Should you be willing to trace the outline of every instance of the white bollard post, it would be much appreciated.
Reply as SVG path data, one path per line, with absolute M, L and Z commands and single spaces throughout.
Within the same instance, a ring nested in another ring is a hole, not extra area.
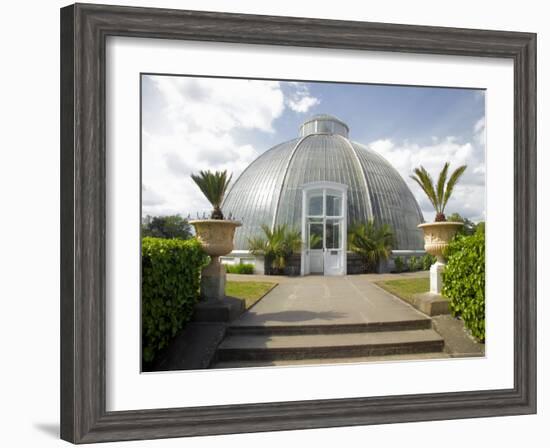
M 442 287 L 442 273 L 445 268 L 445 264 L 438 260 L 431 266 L 430 271 L 430 293 L 435 294 L 441 295 Z

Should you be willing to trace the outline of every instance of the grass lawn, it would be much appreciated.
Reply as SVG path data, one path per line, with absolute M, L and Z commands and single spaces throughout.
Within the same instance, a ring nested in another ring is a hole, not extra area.
M 428 292 L 430 288 L 430 282 L 429 278 L 408 278 L 406 279 L 399 279 L 376 282 L 376 284 L 391 293 L 407 301 L 411 301 L 413 295 L 415 294 Z
M 244 281 L 230 281 L 228 280 L 226 284 L 226 295 L 246 300 L 245 301 L 245 308 L 248 309 L 264 296 L 270 290 L 278 284 L 270 282 Z

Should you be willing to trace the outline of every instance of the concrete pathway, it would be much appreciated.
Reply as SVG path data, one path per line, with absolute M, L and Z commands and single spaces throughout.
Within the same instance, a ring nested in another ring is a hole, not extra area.
M 368 277 L 359 275 L 338 277 L 317 276 L 297 277 L 267 277 L 272 281 L 276 281 L 280 283 L 259 302 L 237 320 L 232 323 L 232 327 L 261 326 L 299 326 L 398 323 L 417 321 L 426 321 L 427 317 L 399 299 L 373 284 Z
M 214 368 L 246 367 L 297 362 L 307 364 L 325 362 L 340 359 L 344 362 L 359 362 L 367 357 L 393 356 L 397 355 L 406 357 L 416 354 L 427 359 L 449 356 L 443 352 L 444 340 L 432 327 L 432 320 L 406 303 L 375 285 L 367 275 L 336 277 L 314 276 L 300 277 L 282 277 L 242 276 L 242 280 L 262 280 L 277 281 L 278 285 L 256 304 L 228 326 L 226 336 L 217 349 Z

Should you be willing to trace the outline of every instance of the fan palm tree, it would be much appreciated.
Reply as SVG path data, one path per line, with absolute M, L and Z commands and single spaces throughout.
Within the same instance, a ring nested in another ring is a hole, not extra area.
M 439 175 L 437 184 L 435 187 L 431 176 L 423 166 L 414 169 L 414 175 L 410 176 L 422 189 L 434 207 L 436 213 L 435 222 L 446 221 L 444 210 L 456 184 L 466 169 L 468 165 L 463 165 L 457 168 L 451 175 L 447 182 L 447 175 L 450 162 L 446 162 Z
M 281 272 L 285 268 L 288 260 L 292 254 L 300 250 L 302 244 L 300 232 L 287 228 L 286 224 L 278 225 L 272 229 L 265 224 L 261 226 L 264 236 L 251 238 L 248 239 L 249 249 L 253 255 L 264 255 L 265 259 L 270 263 L 270 267 Z
M 348 248 L 352 251 L 360 256 L 365 262 L 368 270 L 374 270 L 381 260 L 387 260 L 391 253 L 392 248 L 394 244 L 394 235 L 391 227 L 387 224 L 376 225 L 372 219 L 364 223 L 356 223 L 351 226 L 348 233 Z
M 211 214 L 211 219 L 223 220 L 224 216 L 221 210 L 221 206 L 223 199 L 232 177 L 233 175 L 227 176 L 227 170 L 222 171 L 217 171 L 213 172 L 209 171 L 200 171 L 199 174 L 192 174 L 191 177 L 211 204 L 213 206 L 213 210 Z

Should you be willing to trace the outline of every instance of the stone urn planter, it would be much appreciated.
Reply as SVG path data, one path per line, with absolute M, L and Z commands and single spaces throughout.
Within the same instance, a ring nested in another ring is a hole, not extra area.
M 190 221 L 196 231 L 197 237 L 206 252 L 211 258 L 211 262 L 202 270 L 201 279 L 201 299 L 209 301 L 217 301 L 223 299 L 225 295 L 226 272 L 224 267 L 220 262 L 219 257 L 230 253 L 233 249 L 233 244 L 235 229 L 241 225 L 239 221 L 208 219 Z
M 436 257 L 437 261 L 430 267 L 430 293 L 440 295 L 442 288 L 442 279 L 441 275 L 445 267 L 445 261 L 443 257 L 444 250 L 448 247 L 449 243 L 456 233 L 464 224 L 460 222 L 443 222 L 424 223 L 417 226 L 424 231 L 424 245 L 426 252 Z

